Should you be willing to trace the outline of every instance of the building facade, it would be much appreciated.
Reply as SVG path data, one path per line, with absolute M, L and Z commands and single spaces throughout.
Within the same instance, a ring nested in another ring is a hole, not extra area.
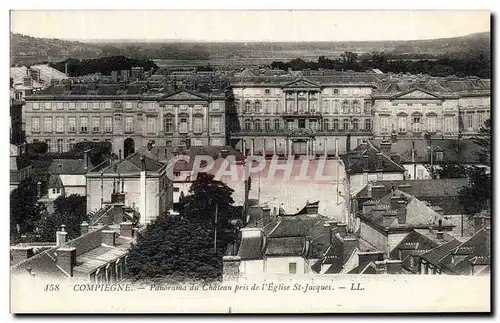
M 290 78 L 290 76 L 261 78 L 263 77 L 244 77 L 233 80 L 230 87 L 232 96 L 230 126 L 232 144 L 246 153 L 260 155 L 303 155 L 316 156 L 327 155 L 331 156 L 341 154 L 357 146 L 361 141 L 371 135 L 372 127 L 372 94 L 374 87 L 370 79 L 346 80 L 336 76 L 328 78 Z
M 112 144 L 113 152 L 118 156 L 125 158 L 150 142 L 168 146 L 177 146 L 190 137 L 192 145 L 224 145 L 226 141 L 225 120 L 225 101 L 223 96 L 208 96 L 182 91 L 171 95 L 157 94 L 123 94 L 103 95 L 95 94 L 75 95 L 71 94 L 51 95 L 40 94 L 27 97 L 24 118 L 26 125 L 26 138 L 28 142 L 42 141 L 47 143 L 51 152 L 62 152 L 71 150 L 77 142 L 88 141 L 106 141 Z

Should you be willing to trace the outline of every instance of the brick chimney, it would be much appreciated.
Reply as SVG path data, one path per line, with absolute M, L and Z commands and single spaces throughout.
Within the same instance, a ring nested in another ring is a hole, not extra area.
M 101 233 L 101 238 L 102 244 L 104 244 L 108 246 L 115 246 L 115 231 L 109 230 L 103 230 Z
M 400 196 L 394 195 L 392 195 L 390 199 L 391 203 L 391 209 L 395 210 L 398 209 L 399 205 L 399 201 L 401 200 Z
M 347 237 L 349 238 L 345 238 L 343 242 L 343 263 L 347 262 L 353 250 L 358 247 L 359 243 L 358 239 L 351 237 Z
M 391 151 L 391 147 L 392 145 L 390 141 L 388 140 L 383 140 L 380 145 L 381 151 L 388 155 L 390 155 Z
M 76 264 L 76 248 L 59 248 L 56 252 L 57 256 L 56 257 L 56 263 L 59 268 L 60 268 L 71 277 L 73 276 L 73 269 Z
M 381 198 L 382 197 L 386 194 L 386 189 L 384 185 L 372 185 L 372 198 L 376 200 Z
M 34 254 L 34 248 L 32 247 L 25 247 L 15 246 L 11 248 L 12 260 L 12 264 L 16 264 L 33 256 Z
M 80 235 L 84 235 L 88 233 L 89 231 L 89 224 L 85 221 L 81 223 L 80 228 Z
M 58 246 L 62 245 L 66 243 L 67 233 L 65 230 L 65 225 L 61 225 L 60 230 L 59 229 L 56 233 L 56 245 Z
M 383 170 L 383 157 L 382 152 L 381 154 L 380 152 L 376 154 L 376 167 L 377 171 Z
M 120 223 L 120 236 L 131 238 L 133 237 L 133 226 L 132 222 L 127 222 L 129 221 Z
M 407 219 L 407 215 L 406 202 L 402 200 L 399 200 L 398 203 L 397 210 L 397 214 L 398 224 L 406 224 Z
M 325 222 L 323 225 L 323 234 L 324 240 L 326 243 L 326 245 L 330 245 L 333 241 L 333 233 L 332 231 L 329 223 Z
M 373 252 L 359 252 L 358 255 L 359 268 L 362 269 L 371 262 L 380 261 L 384 260 L 384 253 L 381 251 L 377 251 Z
M 403 268 L 402 261 L 400 260 L 387 260 L 385 261 L 386 265 L 387 274 L 398 274 L 402 273 Z
M 375 274 L 387 274 L 387 265 L 385 261 L 374 261 L 373 264 L 375 267 Z
M 242 259 L 238 256 L 224 256 L 223 259 L 223 281 L 238 281 L 240 272 L 239 268 L 241 260 Z

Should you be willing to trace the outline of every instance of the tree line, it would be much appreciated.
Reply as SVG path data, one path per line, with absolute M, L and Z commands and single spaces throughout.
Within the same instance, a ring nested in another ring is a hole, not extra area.
M 423 59 L 417 60 L 397 59 L 393 59 L 388 55 L 384 53 L 372 53 L 370 58 L 363 54 L 364 58 L 360 59 L 357 53 L 347 51 L 340 55 L 339 59 L 330 59 L 324 56 L 320 56 L 317 61 L 306 61 L 300 58 L 297 58 L 287 62 L 277 61 L 271 63 L 270 67 L 285 70 L 303 70 L 307 69 L 312 70 L 326 69 L 342 71 L 349 71 L 362 72 L 373 69 L 379 69 L 385 73 L 391 72 L 396 73 L 427 74 L 433 76 L 442 77 L 453 75 L 458 77 L 475 76 L 482 78 L 491 78 L 491 64 L 490 59 L 483 54 L 466 58 L 457 58 L 443 57 L 435 60 Z

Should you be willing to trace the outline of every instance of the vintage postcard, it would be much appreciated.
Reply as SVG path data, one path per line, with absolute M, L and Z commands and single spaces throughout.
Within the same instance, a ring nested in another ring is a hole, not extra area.
M 491 309 L 491 52 L 489 11 L 249 11 L 85 10 L 75 11 L 11 10 L 10 41 L 10 273 L 11 313 L 431 313 L 462 312 L 489 313 Z

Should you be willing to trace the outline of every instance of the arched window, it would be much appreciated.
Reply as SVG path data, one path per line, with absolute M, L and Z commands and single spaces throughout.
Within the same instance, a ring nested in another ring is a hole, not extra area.
M 364 103 L 364 113 L 367 114 L 371 114 L 371 110 L 372 104 L 370 100 L 366 100 Z
M 261 103 L 260 101 L 256 101 L 255 104 L 255 113 L 261 113 Z
M 350 113 L 349 108 L 350 108 L 349 105 L 349 101 L 346 100 L 342 102 L 342 113 L 346 114 Z
M 324 119 L 323 122 L 323 130 L 330 130 L 330 120 L 328 119 Z
M 370 131 L 371 129 L 371 119 L 365 119 L 365 123 L 364 128 L 365 130 Z
M 355 100 L 354 102 L 353 100 L 353 109 L 352 109 L 353 111 L 351 112 L 355 113 L 359 113 L 361 112 L 360 105 L 359 101 Z
M 261 121 L 258 119 L 257 118 L 254 122 L 254 130 L 260 130 L 262 129 L 261 125 Z
M 358 130 L 359 126 L 358 119 L 353 119 L 352 122 L 352 129 L 356 131 Z
M 274 122 L 274 128 L 275 130 L 279 130 L 280 128 L 280 121 L 279 119 L 275 119 Z
M 245 130 L 251 130 L 251 121 L 250 119 L 246 119 L 245 122 Z
M 245 108 L 244 112 L 246 113 L 250 113 L 251 111 L 251 102 L 247 100 L 245 103 Z
M 333 130 L 335 131 L 339 130 L 339 119 L 333 119 Z
M 265 119 L 264 124 L 264 129 L 266 130 L 270 130 L 271 128 L 271 123 L 270 119 Z

